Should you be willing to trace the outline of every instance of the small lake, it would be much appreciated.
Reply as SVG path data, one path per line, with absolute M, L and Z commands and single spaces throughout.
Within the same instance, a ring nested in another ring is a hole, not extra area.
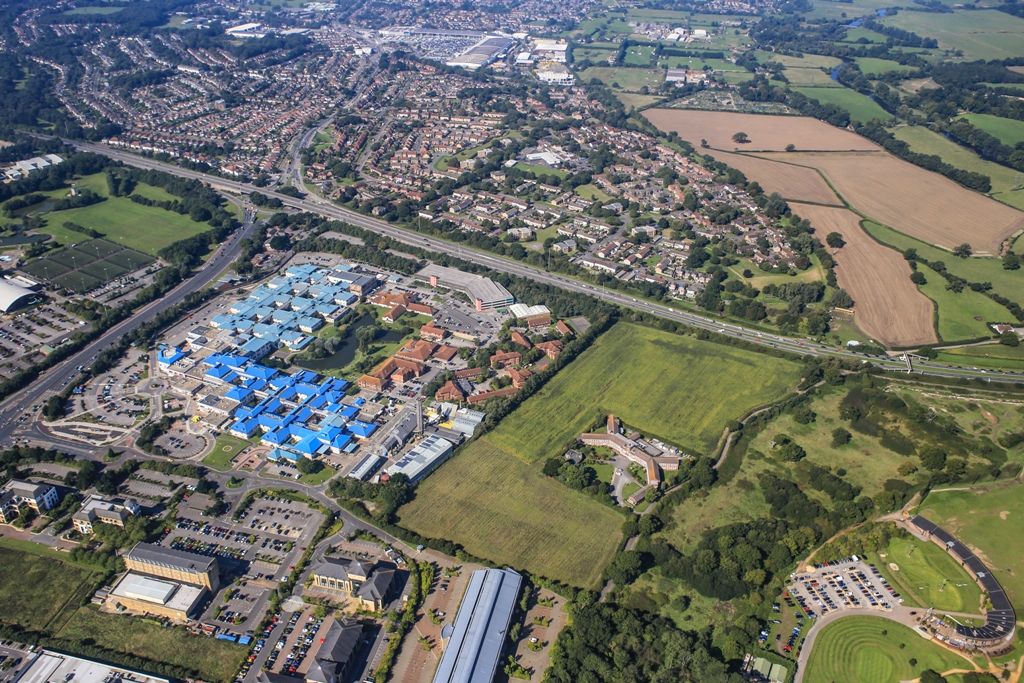
M 295 366 L 319 372 L 343 367 L 354 361 L 360 343 L 356 333 L 361 328 L 373 325 L 375 321 L 371 315 L 366 314 L 348 329 L 348 335 L 344 340 L 341 347 L 333 354 L 325 358 L 314 360 L 296 361 Z M 375 339 L 375 343 L 394 343 L 402 340 L 402 335 L 396 331 L 387 331 Z
M 17 246 L 46 241 L 51 236 L 47 235 L 40 234 L 28 236 L 24 235 L 19 235 L 0 239 L 0 248 L 12 246 Z

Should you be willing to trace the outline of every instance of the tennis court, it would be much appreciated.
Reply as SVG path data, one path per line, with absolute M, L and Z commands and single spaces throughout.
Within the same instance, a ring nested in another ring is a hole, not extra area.
M 39 278 L 50 279 L 57 285 L 79 293 L 87 292 L 123 275 L 153 263 L 155 259 L 151 256 L 132 249 L 126 249 L 105 239 L 92 239 L 56 252 L 22 267 L 25 272 Z

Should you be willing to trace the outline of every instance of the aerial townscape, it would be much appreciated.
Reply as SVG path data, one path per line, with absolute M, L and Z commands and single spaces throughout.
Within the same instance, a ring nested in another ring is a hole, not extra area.
M 1024 683 L 1024 644 L 1015 636 L 1024 590 L 1024 2 L 997 0 L 0 0 L 0 683 Z

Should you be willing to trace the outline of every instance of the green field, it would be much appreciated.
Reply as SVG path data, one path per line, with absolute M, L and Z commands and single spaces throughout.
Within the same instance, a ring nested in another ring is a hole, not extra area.
M 965 259 L 958 258 L 948 252 L 871 221 L 861 221 L 865 230 L 879 241 L 903 251 L 910 248 L 916 249 L 919 256 L 931 262 L 942 261 L 949 272 L 972 282 L 992 282 L 993 291 L 1019 303 L 1024 303 L 1021 293 L 1024 289 L 1024 269 L 1014 271 L 1004 270 L 1000 259 L 976 257 Z M 1005 308 L 1000 320 L 1012 314 Z M 932 274 L 932 279 L 946 280 Z M 924 266 L 926 277 L 931 270 Z
M 26 264 L 21 269 L 37 278 L 50 279 L 57 285 L 79 293 L 87 292 L 111 280 L 151 263 L 155 260 L 152 256 L 130 249 L 123 249 L 118 245 L 104 239 L 90 239 L 80 234 L 82 241 Z
M 843 88 L 844 86 L 832 80 L 830 74 L 818 68 L 786 68 L 784 74 L 793 86 L 811 86 L 820 87 Z
M 942 491 L 930 493 L 919 509 L 919 513 L 944 528 L 977 552 L 1003 587 L 1019 614 L 1024 608 L 1024 551 L 1020 544 L 1008 540 L 1021 538 L 1024 530 L 1024 492 L 1020 485 L 1015 484 L 1010 486 L 972 491 Z
M 1014 319 L 1006 308 L 980 293 L 965 288 L 958 294 L 946 288 L 947 281 L 938 274 L 925 266 L 920 266 L 920 270 L 926 275 L 926 285 L 919 285 L 919 290 L 936 303 L 938 314 L 938 333 L 943 342 L 960 341 L 993 336 L 993 332 L 987 323 L 1008 321 Z
M 841 59 L 823 55 L 805 54 L 801 57 L 792 56 L 762 51 L 758 51 L 755 53 L 759 63 L 764 64 L 771 61 L 780 63 L 787 68 L 819 68 L 823 67 L 831 69 L 841 63 Z
M 913 151 L 925 154 L 934 154 L 939 156 L 945 161 L 958 168 L 983 174 L 990 177 L 992 186 L 990 197 L 1024 211 L 1024 190 L 1015 190 L 1017 172 L 1005 166 L 982 159 L 972 151 L 949 140 L 942 135 L 922 126 L 902 126 L 892 131 L 897 138 L 907 143 Z
M 938 610 L 980 614 L 980 601 L 982 592 L 976 581 L 944 550 L 934 543 L 912 539 L 894 538 L 876 563 L 904 597 L 917 600 L 920 606 L 934 608 Z M 890 564 L 895 564 L 899 570 L 893 570 Z
M 645 68 L 596 67 L 590 67 L 580 74 L 582 83 L 588 83 L 595 78 L 612 87 L 632 91 L 639 91 L 644 85 L 652 89 L 659 87 L 664 80 L 665 73 L 661 70 L 653 70 Z
M 525 172 L 532 172 L 537 175 L 553 175 L 563 179 L 568 176 L 568 172 L 564 170 L 540 165 L 530 164 L 522 162 L 518 162 L 515 166 L 516 168 Z M 404 320 L 402 324 L 406 324 Z
M 875 118 L 886 121 L 892 118 L 889 114 L 876 103 L 866 96 L 846 88 L 805 88 L 797 87 L 792 90 L 799 92 L 824 104 L 831 103 L 846 109 L 850 114 L 851 118 L 863 122 L 867 122 Z
M 919 35 L 935 38 L 942 49 L 961 49 L 966 60 L 998 60 L 1020 56 L 1022 42 L 1024 38 L 1024 19 L 993 10 L 981 11 L 957 11 L 949 13 L 901 12 L 894 16 L 888 16 L 880 20 L 886 25 L 915 32 Z
M 0 621 L 19 625 L 30 630 L 49 632 L 56 632 L 78 608 L 82 599 L 93 591 L 99 578 L 98 574 L 42 556 L 19 551 L 8 547 L 0 547 L 0 567 L 4 568 L 0 576 Z
M 195 672 L 196 676 L 212 682 L 222 683 L 232 680 L 249 648 L 224 641 L 189 633 L 181 627 L 165 628 L 152 622 L 128 616 L 101 613 L 90 607 L 81 607 L 57 635 L 62 638 L 80 641 L 88 639 L 100 647 L 174 665 Z
M 1000 344 L 988 344 L 981 346 L 974 346 L 953 348 L 940 352 L 937 360 L 951 365 L 968 366 L 974 366 L 984 368 L 1003 368 L 1020 370 L 1024 369 L 1024 345 L 1016 347 L 1010 347 Z
M 965 118 L 977 127 L 998 138 L 1006 145 L 1013 146 L 1020 142 L 1024 141 L 1024 122 L 986 114 L 968 114 L 959 118 Z M 1024 86 L 1023 84 L 1005 84 L 1011 87 L 1018 85 Z
M 231 462 L 234 457 L 244 449 L 252 444 L 244 439 L 225 434 L 217 438 L 212 451 L 203 460 L 203 464 L 220 471 L 228 471 L 231 467 Z
M 502 565 L 506 564 L 577 586 L 593 588 L 598 585 L 601 571 L 616 549 L 623 519 L 620 514 L 588 497 L 544 476 L 538 466 L 531 466 L 482 439 L 472 443 L 417 487 L 415 499 L 399 510 L 400 524 L 422 535 L 459 542 L 470 553 Z
M 574 192 L 579 196 L 587 200 L 606 202 L 612 199 L 605 192 L 595 185 L 591 184 L 575 187 Z
M 886 37 L 882 34 L 866 28 L 858 27 L 859 28 L 847 29 L 846 34 L 846 39 L 842 42 L 851 43 L 857 42 L 862 38 L 871 43 L 886 43 Z
M 910 71 L 910 67 L 905 66 L 895 61 L 875 58 L 863 57 L 857 57 L 855 60 L 863 74 L 874 74 L 879 75 L 893 71 Z
M 919 677 L 924 670 L 931 669 L 941 672 L 956 668 L 971 668 L 969 661 L 925 639 L 912 629 L 884 618 L 871 616 L 848 616 L 826 626 L 818 636 L 809 658 L 805 678 L 808 682 L 853 683 L 894 683 Z M 916 659 L 916 666 L 909 665 L 910 659 Z
M 799 380 L 800 365 L 764 355 L 626 323 L 618 323 L 591 347 L 502 422 L 487 438 L 500 448 L 530 463 L 556 454 L 591 426 L 600 411 L 612 412 L 630 426 L 672 444 L 705 453 L 713 452 L 728 421 L 738 418 L 753 407 L 779 399 Z

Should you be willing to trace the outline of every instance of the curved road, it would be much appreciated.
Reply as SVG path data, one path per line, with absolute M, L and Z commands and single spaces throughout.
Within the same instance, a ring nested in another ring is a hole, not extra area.
M 516 262 L 464 248 L 459 245 L 423 235 L 336 205 L 310 194 L 304 199 L 298 199 L 263 188 L 259 190 L 265 195 L 278 198 L 288 207 L 320 214 L 387 236 L 404 243 L 453 256 L 503 272 L 595 297 L 620 306 L 656 315 L 670 320 L 754 343 L 764 343 L 787 351 L 804 355 L 841 357 L 871 362 L 889 371 L 906 371 L 905 362 L 896 359 L 872 357 L 850 351 L 748 329 L 672 308 L 667 305 L 645 301 Z M 247 195 L 256 188 L 248 184 L 219 178 L 99 145 L 64 140 L 80 149 L 104 155 L 134 166 L 158 169 L 181 176 L 208 182 L 216 189 Z M 1004 373 L 996 371 L 951 368 L 943 364 L 923 362 L 914 364 L 915 372 L 942 377 L 991 379 L 1024 384 L 1024 373 Z

